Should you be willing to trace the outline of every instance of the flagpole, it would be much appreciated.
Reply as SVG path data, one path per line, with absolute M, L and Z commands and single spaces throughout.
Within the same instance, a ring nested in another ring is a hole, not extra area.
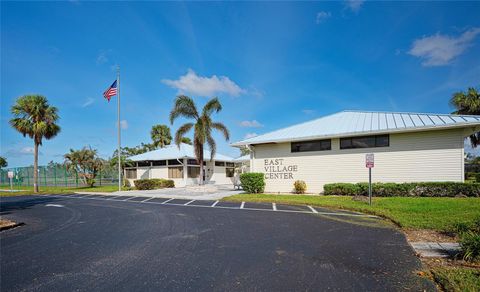
M 120 68 L 121 67 L 117 66 L 117 121 L 118 141 L 118 190 L 121 191 L 122 181 L 121 160 L 121 140 L 120 109 Z

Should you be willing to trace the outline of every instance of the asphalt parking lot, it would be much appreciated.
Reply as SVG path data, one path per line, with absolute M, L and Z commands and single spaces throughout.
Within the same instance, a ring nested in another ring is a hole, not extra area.
M 421 268 L 420 263 L 401 234 L 381 219 L 352 212 L 340 212 L 306 206 L 288 206 L 284 205 L 185 200 L 163 198 L 70 195 L 66 196 L 24 196 L 1 198 L 0 205 L 1 215 L 26 225 L 1 232 L 0 243 L 1 291 L 8 291 L 90 291 L 94 290 L 141 291 L 307 291 L 315 290 L 352 291 L 377 291 L 434 290 L 434 286 L 428 281 L 417 276 L 415 272 Z

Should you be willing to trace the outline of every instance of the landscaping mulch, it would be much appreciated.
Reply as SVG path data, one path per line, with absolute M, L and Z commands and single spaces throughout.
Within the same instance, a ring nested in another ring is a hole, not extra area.
M 23 225 L 23 223 L 17 223 L 13 221 L 6 219 L 0 218 L 0 231 L 6 230 L 8 229 L 15 228 L 15 227 Z

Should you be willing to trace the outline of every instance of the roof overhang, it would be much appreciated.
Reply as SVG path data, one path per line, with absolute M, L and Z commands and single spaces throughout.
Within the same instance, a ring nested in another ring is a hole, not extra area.
M 395 129 L 390 129 L 374 131 L 344 133 L 331 135 L 321 135 L 307 136 L 291 138 L 275 139 L 260 141 L 251 141 L 245 140 L 237 142 L 230 144 L 232 147 L 236 147 L 240 148 L 249 145 L 270 144 L 274 144 L 292 142 L 313 140 L 322 139 L 341 138 L 361 136 L 375 135 L 382 134 L 394 134 L 415 132 L 419 132 L 441 130 L 452 129 L 457 128 L 464 128 L 464 138 L 476 132 L 480 131 L 480 122 L 476 123 L 469 122 L 467 123 L 458 123 L 449 125 L 445 125 L 439 126 L 440 125 L 430 126 L 418 127 Z

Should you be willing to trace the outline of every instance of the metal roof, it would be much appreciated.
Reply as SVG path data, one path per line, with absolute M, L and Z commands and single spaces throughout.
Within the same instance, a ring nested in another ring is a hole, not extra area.
M 231 144 L 237 146 L 265 143 L 296 141 L 311 139 L 347 136 L 357 136 L 378 133 L 403 132 L 429 130 L 444 128 L 476 126 L 480 126 L 480 116 L 421 113 L 381 112 L 353 111 L 344 111 L 326 116 L 310 121 L 271 132 Z
M 236 163 L 237 162 L 243 162 L 250 161 L 250 154 L 246 154 L 248 155 L 241 156 L 234 159 Z
M 151 151 L 141 154 L 129 157 L 130 160 L 135 161 L 154 161 L 158 160 L 179 159 L 188 158 L 195 159 L 194 148 L 192 145 L 181 143 L 180 148 L 175 145 L 169 145 L 164 148 L 162 148 Z M 214 157 L 215 160 L 222 161 L 233 162 L 234 158 L 224 155 L 216 153 Z M 210 150 L 205 148 L 204 149 L 204 160 L 210 160 Z

